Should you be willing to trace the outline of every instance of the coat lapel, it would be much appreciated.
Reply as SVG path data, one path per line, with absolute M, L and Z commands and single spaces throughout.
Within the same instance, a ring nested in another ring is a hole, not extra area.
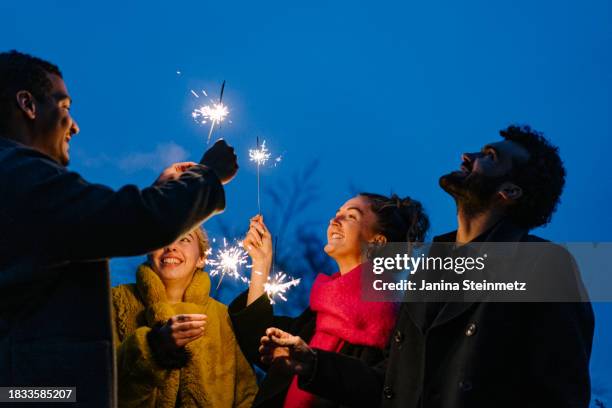
M 479 242 L 483 242 L 480 245 L 475 242 L 470 244 L 479 252 L 487 253 L 489 246 L 486 244 L 502 242 L 518 242 L 524 239 L 527 234 L 527 230 L 519 227 L 509 221 L 505 220 L 497 224 L 489 233 L 477 240 Z M 475 304 L 480 301 L 460 301 L 459 298 L 457 302 L 448 302 L 443 306 L 431 325 L 431 328 L 444 324 L 456 318 L 471 308 Z M 449 242 L 444 240 L 452 236 L 456 237 L 456 232 L 440 236 L 439 240 L 434 239 L 435 242 Z

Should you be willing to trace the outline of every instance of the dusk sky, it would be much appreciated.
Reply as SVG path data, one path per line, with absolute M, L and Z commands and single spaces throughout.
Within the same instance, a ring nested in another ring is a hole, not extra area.
M 500 1 L 366 2 L 356 1 L 178 2 L 82 2 L 78 1 L 0 2 L 0 50 L 18 49 L 59 64 L 74 102 L 72 112 L 82 131 L 71 142 L 71 166 L 88 180 L 117 187 L 131 182 L 144 187 L 152 182 L 168 163 L 179 160 L 198 160 L 206 148 L 207 127 L 195 123 L 190 112 L 205 100 L 202 89 L 217 98 L 222 80 L 227 80 L 224 99 L 230 110 L 229 118 L 215 134 L 235 146 L 241 168 L 237 177 L 227 188 L 227 211 L 205 225 L 213 236 L 220 234 L 221 224 L 236 234 L 246 231 L 249 217 L 256 213 L 256 169 L 247 157 L 258 136 L 283 160 L 277 167 L 262 169 L 262 187 L 284 194 L 307 174 L 316 190 L 308 191 L 295 216 L 324 236 L 325 226 L 337 208 L 357 191 L 406 194 L 422 201 L 432 219 L 430 237 L 456 228 L 454 201 L 438 187 L 438 176 L 459 167 L 461 152 L 478 150 L 487 142 L 499 140 L 498 131 L 511 123 L 528 124 L 541 131 L 559 146 L 569 174 L 562 202 L 550 225 L 534 233 L 555 242 L 612 241 L 610 158 L 606 154 L 612 150 L 612 3 L 608 1 Z M 596 304 L 596 334 L 591 366 L 595 396 L 612 404 L 612 304 Z M 132 261 L 113 261 L 114 283 L 133 275 Z M 268 194 L 263 194 L 263 214 L 273 220 L 276 208 Z M 190 93 L 192 89 L 201 94 L 198 100 Z

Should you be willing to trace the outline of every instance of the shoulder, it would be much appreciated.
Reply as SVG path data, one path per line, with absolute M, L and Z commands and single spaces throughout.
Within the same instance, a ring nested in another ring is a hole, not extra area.
M 16 170 L 21 167 L 26 166 L 36 165 L 46 169 L 58 172 L 63 172 L 67 171 L 65 167 L 57 163 L 48 156 L 32 148 L 11 141 L 6 139 L 1 138 L 0 145 L 0 155 L 2 167 L 5 171 Z
M 112 302 L 115 309 L 126 309 L 141 303 L 138 298 L 136 284 L 124 284 L 112 288 L 111 292 Z

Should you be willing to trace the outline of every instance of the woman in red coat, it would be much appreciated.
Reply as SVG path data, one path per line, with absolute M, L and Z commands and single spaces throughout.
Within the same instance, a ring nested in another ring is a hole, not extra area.
M 269 327 L 275 327 L 299 336 L 312 346 L 321 349 L 349 355 L 360 359 L 373 366 L 383 361 L 383 352 L 395 324 L 398 309 L 396 304 L 381 302 L 362 302 L 361 297 L 361 273 L 364 257 L 364 249 L 368 244 L 392 242 L 415 242 L 423 240 L 429 225 L 428 219 L 420 203 L 409 198 L 402 199 L 395 195 L 388 197 L 375 194 L 363 193 L 352 198 L 342 205 L 331 220 L 327 229 L 327 244 L 323 250 L 338 264 L 338 272 L 330 276 L 322 274 L 318 275 L 311 290 L 310 305 L 298 318 L 274 316 L 272 307 L 264 289 L 272 264 L 272 239 L 260 215 L 252 219 L 244 244 L 252 260 L 253 265 L 249 290 L 232 302 L 229 308 L 237 338 L 247 358 L 268 372 L 253 405 L 257 407 L 294 407 L 337 406 L 331 402 L 299 389 L 296 377 L 281 370 L 279 366 L 260 364 L 258 350 L 261 338 Z

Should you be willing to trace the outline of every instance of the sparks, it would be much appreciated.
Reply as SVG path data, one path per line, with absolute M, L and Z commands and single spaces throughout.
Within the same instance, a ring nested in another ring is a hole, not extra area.
M 207 264 L 211 267 L 210 272 L 211 277 L 219 275 L 220 279 L 217 288 L 219 287 L 224 277 L 228 276 L 246 283 L 248 283 L 248 279 L 240 273 L 241 269 L 247 265 L 247 260 L 248 256 L 242 245 L 241 241 L 233 245 L 228 244 L 227 240 L 224 238 L 223 243 L 223 247 L 218 249 L 210 259 L 208 259 Z
M 265 144 L 265 140 L 261 143 L 261 147 L 258 146 L 256 149 L 249 149 L 249 155 L 250 161 L 255 162 L 259 166 L 263 165 L 269 160 L 272 155 L 266 147 Z
M 268 277 L 268 281 L 264 285 L 264 289 L 268 296 L 271 304 L 275 303 L 274 297 L 277 296 L 283 301 L 287 301 L 287 298 L 285 296 L 287 291 L 292 287 L 298 286 L 301 280 L 300 278 L 294 279 L 289 277 L 283 272 L 279 272 L 273 276 L 275 277 Z
M 222 102 L 225 85 L 225 81 L 223 81 L 218 102 L 212 102 L 209 104 L 200 106 L 192 111 L 192 118 L 197 122 L 202 124 L 211 123 L 210 129 L 208 134 L 207 143 L 209 143 L 215 126 L 218 125 L 225 120 L 229 113 L 229 109 Z M 200 96 L 193 90 L 190 91 L 197 99 Z M 202 94 L 207 97 L 209 97 L 205 90 L 202 90 Z
M 229 113 L 228 108 L 224 104 L 220 103 L 214 103 L 209 105 L 204 105 L 200 107 L 193 110 L 192 116 L 201 123 L 204 124 L 208 121 L 215 123 L 219 123 L 223 121 Z M 196 96 L 197 94 L 194 92 Z

